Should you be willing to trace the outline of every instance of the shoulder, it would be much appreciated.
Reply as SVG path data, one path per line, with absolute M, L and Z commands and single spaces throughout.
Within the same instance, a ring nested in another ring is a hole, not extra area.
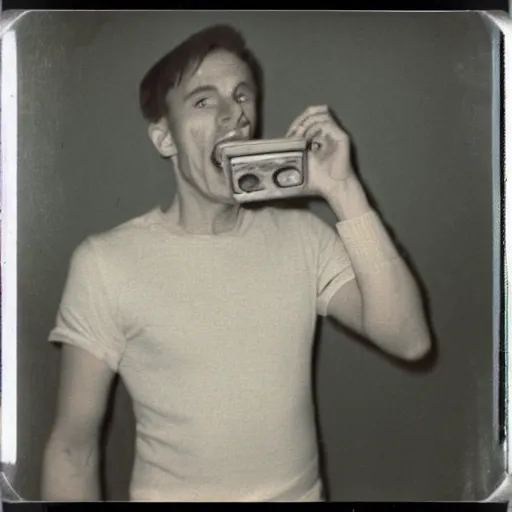
M 100 250 L 107 251 L 109 250 L 117 253 L 121 251 L 129 251 L 130 248 L 138 246 L 151 236 L 152 232 L 151 229 L 155 222 L 155 210 L 151 210 L 141 215 L 132 218 L 110 229 L 90 235 L 87 240 Z
M 151 211 L 130 219 L 112 228 L 106 230 L 93 233 L 89 235 L 79 243 L 73 252 L 72 259 L 72 263 L 92 269 L 106 265 L 117 267 L 132 254 L 135 249 L 143 244 L 151 231 L 150 228 L 153 216 L 153 212 Z

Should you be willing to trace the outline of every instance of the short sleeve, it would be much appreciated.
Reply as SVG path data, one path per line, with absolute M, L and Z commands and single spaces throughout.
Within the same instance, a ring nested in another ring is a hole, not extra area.
M 355 274 L 347 251 L 341 238 L 337 232 L 323 220 L 311 213 L 308 216 L 310 236 L 317 250 L 316 255 L 317 301 L 317 313 L 322 316 L 327 316 L 327 311 L 330 301 L 336 292 L 346 283 L 355 278 Z
M 124 350 L 125 341 L 116 322 L 114 302 L 109 295 L 113 293 L 105 284 L 100 266 L 91 239 L 86 239 L 73 253 L 60 305 L 57 314 L 56 323 L 49 336 L 49 341 L 65 343 L 81 348 L 107 363 L 116 373 Z

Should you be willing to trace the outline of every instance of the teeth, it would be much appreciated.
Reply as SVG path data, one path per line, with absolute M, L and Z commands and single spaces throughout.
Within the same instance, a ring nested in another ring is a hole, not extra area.
M 218 144 L 234 140 L 242 140 L 243 138 L 241 134 L 236 130 L 232 130 L 229 132 L 222 138 L 216 143 Z
M 237 134 L 236 130 L 233 130 L 229 132 L 228 133 L 222 140 L 221 138 L 221 142 L 224 142 L 231 139 L 235 138 L 237 135 Z
M 242 136 L 235 130 L 232 130 L 222 138 L 215 144 L 214 149 L 212 153 L 212 162 L 219 168 L 223 168 L 221 163 L 219 147 L 222 143 L 232 141 L 238 140 L 242 140 Z

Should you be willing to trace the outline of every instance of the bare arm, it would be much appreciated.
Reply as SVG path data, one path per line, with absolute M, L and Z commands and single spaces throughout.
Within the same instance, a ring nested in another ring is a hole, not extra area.
M 386 351 L 404 359 L 418 359 L 429 351 L 431 342 L 418 287 L 406 265 L 391 241 L 380 219 L 372 209 L 362 185 L 355 172 L 351 156 L 350 138 L 327 105 L 309 107 L 293 121 L 286 136 L 303 137 L 308 141 L 310 149 L 308 153 L 308 191 L 325 198 L 340 222 L 338 228 L 348 254 L 356 278 L 341 287 L 331 299 L 327 309 L 328 315 L 360 332 Z
M 419 359 L 429 351 L 431 344 L 430 335 L 417 284 L 405 263 L 394 246 L 379 218 L 370 208 L 361 185 L 358 181 L 349 179 L 342 186 L 338 187 L 338 193 L 329 199 L 331 206 L 341 221 L 349 221 L 340 229 L 357 278 L 340 287 L 331 300 L 328 309 L 328 315 L 367 337 L 383 350 L 395 356 L 408 360 Z
M 417 285 L 403 260 L 391 241 L 380 219 L 370 205 L 363 187 L 356 174 L 352 162 L 349 137 L 327 105 L 311 106 L 293 121 L 286 136 L 304 137 L 311 147 L 308 156 L 308 190 L 315 195 L 319 195 L 325 199 L 339 220 L 338 228 L 356 277 L 341 287 L 330 300 L 327 310 L 328 315 L 363 334 L 385 351 L 408 360 L 421 358 L 430 349 L 431 341 Z
M 418 292 L 410 274 L 400 265 L 391 265 L 378 276 L 363 275 L 346 283 L 335 294 L 328 305 L 328 315 L 341 324 L 366 337 L 382 350 L 394 356 L 407 360 L 416 360 L 426 355 L 430 348 L 429 333 Z M 363 296 L 357 278 L 365 291 Z
M 82 349 L 65 344 L 62 348 L 60 383 L 56 419 L 44 453 L 42 483 L 42 501 L 100 501 L 98 465 L 98 452 L 99 434 L 107 403 L 110 386 L 115 373 L 107 364 Z

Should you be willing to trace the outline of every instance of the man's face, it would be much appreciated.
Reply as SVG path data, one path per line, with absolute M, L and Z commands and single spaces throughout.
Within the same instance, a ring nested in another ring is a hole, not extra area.
M 254 135 L 257 115 L 256 108 L 256 87 L 249 67 L 235 55 L 223 50 L 219 50 L 208 54 L 194 74 L 184 76 L 179 85 L 170 91 L 168 96 L 169 114 L 169 128 L 177 153 L 181 177 L 208 198 L 219 203 L 230 204 L 234 203 L 226 175 L 212 162 L 212 154 L 217 142 L 233 136 L 239 139 L 250 139 Z

